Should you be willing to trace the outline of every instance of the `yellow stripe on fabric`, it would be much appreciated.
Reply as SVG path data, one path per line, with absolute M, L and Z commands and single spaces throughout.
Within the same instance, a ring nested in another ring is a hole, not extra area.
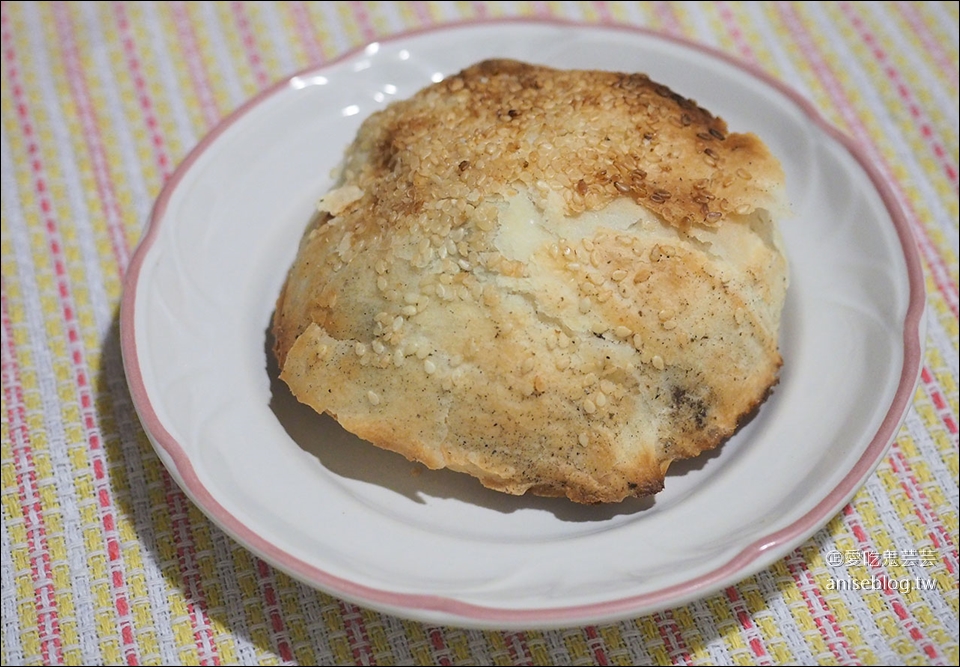
M 564 632 L 562 636 L 566 650 L 570 657 L 571 664 L 586 664 L 594 661 L 594 657 L 587 643 L 583 629 L 571 629 Z
M 313 665 L 320 664 L 318 657 L 313 649 L 313 643 L 307 619 L 303 616 L 303 606 L 299 593 L 300 584 L 289 576 L 278 570 L 273 570 L 275 576 L 278 604 L 283 619 L 286 632 L 297 665 Z
M 244 100 L 234 100 L 226 81 L 230 75 L 223 72 L 223 67 L 216 56 L 217 46 L 211 34 L 217 27 L 215 22 L 208 20 L 205 9 L 210 6 L 189 2 L 175 8 L 171 7 L 171 11 L 182 11 L 196 41 L 199 57 L 203 70 L 206 74 L 206 81 L 221 118 L 231 111 Z
M 879 554 L 886 552 L 897 552 L 898 546 L 888 535 L 884 524 L 865 490 L 861 490 L 854 498 L 853 503 L 870 544 L 866 548 L 850 536 L 835 537 L 835 542 L 840 551 L 872 549 Z M 889 595 L 881 591 L 860 591 L 874 615 L 875 620 L 899 655 L 904 658 L 917 655 L 914 639 L 910 637 L 906 624 L 898 618 L 892 610 Z M 940 633 L 935 615 L 931 614 L 924 598 L 917 590 L 910 588 L 905 591 L 897 592 L 924 634 L 930 636 Z M 876 576 L 886 576 L 897 579 L 911 576 L 909 572 L 896 563 L 878 568 L 861 565 L 848 565 L 848 573 L 851 579 L 869 580 Z M 820 569 L 815 573 L 823 590 L 831 579 L 836 577 L 837 570 Z M 880 468 L 887 466 L 886 461 Z
M 430 665 L 436 663 L 430 642 L 425 632 L 426 628 L 423 624 L 412 621 L 404 621 L 403 626 L 405 630 L 405 635 L 407 639 L 407 648 L 414 660 L 414 664 L 423 665 Z M 498 662 L 494 658 L 494 664 L 511 664 L 508 662 Z
M 213 643 L 222 664 L 232 664 L 239 660 L 231 629 L 221 616 L 214 614 L 214 610 L 222 610 L 226 605 L 222 582 L 219 574 L 217 550 L 211 532 L 211 523 L 193 502 L 188 502 L 188 519 L 193 541 L 194 558 L 206 607 L 209 612 L 207 616 L 213 637 Z
M 318 64 L 318 60 L 325 61 L 329 59 L 330 38 L 327 34 L 327 28 L 320 14 L 311 14 L 309 7 L 311 3 L 304 3 L 297 5 L 293 3 L 275 3 L 274 6 L 285 32 L 289 37 L 289 46 L 297 63 L 296 69 Z M 303 18 L 307 19 L 308 26 L 300 26 L 299 21 Z M 304 38 L 309 39 L 310 45 L 303 44 Z
M 810 37 L 815 44 L 832 76 L 842 89 L 841 93 L 853 112 L 860 121 L 871 142 L 883 156 L 886 166 L 897 183 L 912 183 L 913 177 L 899 157 L 897 151 L 887 139 L 886 132 L 871 105 L 864 100 L 858 83 L 853 80 L 850 67 L 837 67 L 831 63 L 843 62 L 847 56 L 835 49 L 835 42 L 827 38 L 821 31 L 814 29 L 809 31 Z M 925 224 L 932 240 L 937 244 L 938 252 L 949 266 L 957 266 L 957 254 L 948 250 L 949 245 L 936 228 Z M 931 221 L 934 216 L 924 197 L 911 190 L 911 202 L 920 221 Z M 953 212 L 953 216 L 957 217 L 957 201 L 955 195 L 944 200 Z M 854 50 L 858 50 L 859 40 L 844 39 Z M 872 55 L 868 53 L 862 55 L 868 69 L 873 60 Z M 935 288 L 929 294 L 933 300 L 943 298 Z M 835 11 L 828 3 L 822 6 L 826 12 Z M 809 12 L 806 4 L 798 12 Z M 926 166 L 925 170 L 930 177 L 930 168 Z M 930 178 L 931 182 L 936 183 L 938 179 Z M 926 150 L 921 147 L 922 153 L 927 154 Z M 891 116 L 898 115 L 892 111 Z
M 756 577 L 751 577 L 737 584 L 737 588 L 745 604 L 745 608 L 761 635 L 765 646 L 776 662 L 787 664 L 796 663 L 797 659 L 793 654 L 787 642 L 782 635 L 778 626 L 777 620 L 772 614 L 760 589 Z
M 87 443 L 80 424 L 79 402 L 62 323 L 62 314 L 44 221 L 39 217 L 27 221 L 30 245 L 40 297 L 47 345 L 55 362 L 56 388 L 62 407 L 61 415 L 70 459 L 79 463 L 73 474 L 89 480 L 91 466 L 85 455 Z M 53 208 L 51 215 L 57 221 L 72 220 L 63 203 L 68 200 L 58 170 L 60 161 L 50 148 L 58 144 L 43 102 L 37 99 L 26 99 L 28 111 L 47 192 L 46 199 Z M 70 262 L 68 257 L 76 257 L 76 240 L 71 225 L 60 224 L 64 259 L 74 299 L 78 333 L 85 344 L 85 355 L 100 345 L 95 330 L 91 325 L 88 305 L 84 300 L 84 291 L 76 288 L 77 279 L 84 280 L 77 261 Z M 49 445 L 40 405 L 36 403 L 27 424 L 38 482 L 53 479 L 47 452 Z M 119 655 L 115 639 L 116 619 L 109 585 L 102 569 L 90 568 L 98 615 L 111 620 L 103 635 L 114 635 L 101 644 L 108 649 L 104 656 Z M 83 494 L 83 485 L 78 485 L 78 499 L 85 533 L 101 556 L 105 550 L 92 485 L 88 494 Z M 22 370 L 21 383 L 26 400 L 36 401 L 40 390 L 29 351 L 31 344 L 17 328 L 14 333 L 17 344 L 17 362 Z M 35 191 L 35 174 L 24 168 L 15 172 L 19 197 L 24 211 L 40 211 L 40 203 Z M 7 134 L 12 154 L 27 155 L 22 125 L 15 121 L 16 113 L 4 111 L 3 118 L 7 120 Z M 56 563 L 61 581 L 68 567 L 63 536 L 47 535 L 48 548 L 54 549 L 62 562 Z M 40 492 L 40 501 L 45 520 L 57 517 L 57 525 L 62 526 L 59 506 L 50 506 L 51 494 Z M 58 609 L 74 610 L 70 586 L 55 591 Z M 12 36 L 16 53 L 30 53 L 27 31 L 16 31 Z M 36 80 L 35 62 L 17 60 L 23 82 Z M 75 620 L 67 615 L 60 622 L 76 638 Z M 16 303 L 11 302 L 12 316 L 20 324 L 24 319 Z M 84 513 L 82 505 L 86 502 L 90 509 Z M 4 96 L 4 104 L 9 103 L 9 96 Z M 11 288 L 18 280 L 10 280 Z
M 951 61 L 956 64 L 960 58 L 960 50 L 957 45 L 957 25 L 960 20 L 960 3 L 948 1 L 946 2 L 925 2 L 911 3 L 927 28 L 933 33 L 935 41 L 947 51 Z M 936 8 L 943 10 L 950 15 L 951 20 L 944 22 L 936 12 Z
M 206 131 L 212 128 L 204 114 L 204 110 L 201 105 L 201 96 L 204 92 L 197 90 L 197 86 L 210 81 L 210 77 L 206 77 L 203 83 L 195 81 L 188 59 L 188 49 L 177 27 L 176 11 L 185 9 L 186 5 L 178 8 L 169 3 L 155 3 L 151 6 L 155 9 L 153 14 L 159 22 L 159 26 L 166 48 L 162 55 L 172 67 L 176 77 L 176 91 L 189 100 L 183 106 L 190 120 L 191 127 L 197 137 L 202 137 Z M 145 25 L 150 25 L 151 21 L 142 15 L 144 9 L 140 7 L 140 3 L 135 3 L 138 10 L 136 15 L 131 12 L 131 21 Z M 148 53 L 153 54 L 155 49 L 151 48 Z M 217 108 L 218 116 L 224 115 Z M 158 28 L 154 24 L 153 29 Z
M 857 660 L 864 664 L 879 664 L 880 660 L 874 653 L 872 648 L 863 635 L 862 620 L 855 616 L 846 605 L 841 594 L 831 586 L 831 582 L 836 580 L 839 569 L 827 566 L 821 555 L 819 546 L 810 539 L 799 548 L 808 571 L 812 576 L 820 595 L 826 604 L 829 612 L 833 616 L 845 642 L 856 655 Z M 838 515 L 831 523 L 831 527 L 841 530 L 846 528 Z
M 260 61 L 268 79 L 267 83 L 272 83 L 281 77 L 290 74 L 282 64 L 282 61 L 277 52 L 275 42 L 269 39 L 270 32 L 266 30 L 258 30 L 258 26 L 268 24 L 260 19 L 264 12 L 275 12 L 276 3 L 238 2 L 236 12 L 238 17 L 243 16 L 249 26 L 253 43 L 251 45 Z
M 756 657 L 743 636 L 739 621 L 731 608 L 729 599 L 725 593 L 719 593 L 704 599 L 706 606 L 712 613 L 714 620 L 714 625 L 724 642 L 728 655 L 734 664 L 745 665 L 751 665 L 756 663 Z
M 444 628 L 443 630 L 447 646 L 451 654 L 453 664 L 466 664 L 474 659 L 472 649 L 469 638 L 463 630 L 458 628 Z
M 112 514 L 120 548 L 125 591 L 138 652 L 145 661 L 154 656 L 159 659 L 160 652 L 137 534 L 132 519 L 124 508 L 125 498 L 130 497 L 130 489 L 118 450 L 119 446 L 111 435 L 117 433 L 112 403 L 109 392 L 98 392 L 94 402 L 114 503 L 109 509 Z M 90 224 L 100 228 L 96 242 L 101 274 L 110 299 L 119 298 L 120 282 L 110 234 L 102 228 L 101 215 L 92 214 Z M 90 311 L 77 303 L 78 318 L 84 331 L 86 355 L 91 384 L 95 386 L 103 370 L 99 353 L 100 337 Z M 99 95 L 92 76 L 86 79 L 94 121 L 99 125 L 98 139 L 114 135 L 109 124 L 99 112 L 106 103 Z M 76 30 L 79 65 L 86 72 L 97 71 L 90 52 L 93 47 L 84 40 L 87 32 Z M 73 94 L 65 78 L 70 74 L 55 67 L 55 82 L 62 100 L 73 99 Z M 108 165 L 123 164 L 118 145 L 105 140 L 103 147 Z M 60 226 L 66 247 L 76 229 L 72 226 Z M 111 182 L 122 186 L 124 169 L 113 170 L 110 176 Z M 73 285 L 85 284 L 86 277 L 77 271 L 70 271 Z M 89 155 L 89 148 L 78 141 L 73 151 L 79 156 Z M 128 230 L 135 229 L 139 222 L 127 215 L 124 226 Z M 73 26 L 82 25 L 83 19 L 75 14 L 69 17 Z M 96 211 L 101 202 L 87 199 L 91 212 Z M 74 300 L 86 295 L 85 290 L 73 288 Z M 84 188 L 86 192 L 96 192 L 96 188 L 88 183 Z M 84 417 L 77 414 L 71 421 L 79 424 Z M 44 25 L 51 25 L 56 20 L 51 17 Z M 60 62 L 70 56 L 62 52 Z M 82 136 L 84 132 L 78 131 L 70 135 Z M 76 12 L 76 8 L 68 5 L 67 10 Z M 78 259 L 69 266 L 80 265 Z M 55 40 L 62 47 L 62 40 Z M 112 596 L 112 588 L 106 590 Z
M 133 54 L 120 56 L 124 64 L 117 69 L 122 72 L 130 72 L 129 59 L 135 58 L 145 82 L 146 89 L 140 90 L 134 89 L 138 93 L 149 97 L 150 106 L 149 110 L 157 124 L 157 131 L 162 139 L 164 152 L 168 160 L 168 171 L 172 172 L 180 158 L 186 155 L 193 145 L 183 145 L 178 127 L 173 121 L 174 115 L 171 101 L 164 86 L 160 85 L 163 80 L 156 52 L 152 46 L 151 34 L 156 29 L 144 15 L 143 3 L 129 2 L 123 4 L 133 39 Z M 131 118 L 132 124 L 145 121 L 143 103 L 137 106 Z M 160 54 L 165 60 L 168 54 Z M 157 85 L 149 84 L 156 81 Z
M 133 80 L 119 28 L 116 13 L 123 11 L 129 13 L 129 9 L 134 3 L 115 5 L 111 3 L 96 4 L 98 14 L 97 18 L 105 43 L 99 46 L 106 49 L 109 56 L 110 73 L 118 91 L 121 108 L 114 110 L 114 114 L 120 113 L 123 118 L 116 122 L 123 122 L 130 131 L 134 144 L 134 150 L 142 180 L 148 193 L 159 193 L 164 181 L 164 176 L 157 164 L 157 157 L 150 132 L 141 105 L 141 93 L 137 88 Z M 148 73 L 141 71 L 142 76 L 146 77 Z M 136 179 L 136 174 L 127 177 Z
M 901 96 L 885 70 L 854 28 L 850 26 L 849 39 L 845 40 L 864 71 L 870 78 L 888 112 L 889 121 L 899 128 L 899 133 L 908 143 L 912 153 L 917 159 L 926 177 L 926 181 L 934 187 L 940 200 L 950 208 L 951 217 L 956 218 L 958 213 L 955 185 L 946 177 L 942 166 L 931 152 L 930 141 L 936 141 L 944 147 L 958 145 L 958 133 L 949 130 L 957 125 L 943 117 L 936 104 L 924 105 L 924 111 L 932 117 L 928 126 L 932 130 L 937 129 L 947 134 L 924 139 L 918 121 L 906 107 L 911 102 Z M 876 137 L 875 144 L 884 147 L 891 165 L 899 182 L 908 184 L 916 181 L 897 158 L 897 150 L 886 141 L 887 133 L 882 127 L 877 127 L 872 134 Z M 845 13 L 836 6 L 826 2 L 823 7 L 835 25 L 842 26 L 850 24 Z M 857 17 L 867 24 L 870 31 L 878 41 L 883 42 L 883 35 L 875 25 L 870 26 L 873 12 L 860 7 Z M 897 63 L 900 74 L 906 84 L 910 65 L 904 66 L 902 56 L 898 57 L 895 50 L 883 50 L 886 55 Z M 945 239 L 937 239 L 936 244 L 948 263 L 957 264 L 957 254 L 951 250 Z M 913 92 L 922 91 L 922 80 L 912 80 Z M 924 198 L 917 192 L 911 192 L 909 198 L 916 203 Z M 851 83 L 850 88 L 856 91 L 859 100 L 859 86 Z M 857 11 L 856 5 L 852 2 L 850 11 Z M 863 108 L 870 106 L 865 102 L 860 102 Z
M 832 655 L 820 631 L 804 596 L 803 592 L 785 560 L 781 560 L 774 563 L 770 568 L 770 573 L 783 600 L 812 655 L 818 659 L 824 656 Z
M 650 658 L 658 665 L 669 665 L 674 663 L 660 633 L 659 628 L 652 615 L 646 615 L 635 620 L 635 624 L 639 631 L 644 642 L 644 646 Z
M 946 542 L 945 537 L 937 532 L 936 528 L 925 523 L 917 514 L 916 509 L 923 500 L 919 497 L 912 499 L 903 488 L 900 476 L 888 464 L 879 466 L 877 473 L 904 528 L 910 535 L 917 548 L 934 548 L 931 533 L 940 542 Z M 941 488 L 929 483 L 933 481 L 912 440 L 905 430 L 897 439 L 897 445 L 910 459 L 911 468 L 932 508 L 947 507 L 948 501 L 943 497 Z M 958 606 L 954 575 L 950 575 L 939 559 L 936 566 L 923 570 L 923 578 L 936 580 L 945 599 L 957 614 Z M 915 573 L 895 563 L 887 568 L 894 579 L 913 578 Z M 910 600 L 912 610 L 917 611 L 912 602 L 922 603 L 923 597 L 914 590 L 910 589 L 911 596 L 903 595 Z M 944 525 L 945 531 L 950 535 L 956 535 L 956 530 Z M 940 551 L 951 548 L 944 543 L 938 552 L 938 560 Z M 950 513 L 945 512 L 940 514 L 942 518 Z
M 0 396 L 4 418 L 0 422 L 0 481 L 0 503 L 2 507 L 5 528 L 9 537 L 18 622 L 19 639 L 25 661 L 40 664 L 42 654 L 36 605 L 36 595 L 31 567 L 28 531 L 20 497 L 16 466 L 14 462 L 13 443 L 8 416 L 9 407 L 4 391 Z M 19 305 L 23 300 L 18 289 L 18 281 L 14 279 L 4 283 L 11 322 L 14 326 L 13 334 L 18 350 L 21 344 L 24 317 Z M 0 241 L 3 260 L 2 274 L 5 279 L 16 276 L 17 270 L 13 265 L 15 257 L 8 242 L 10 237 L 4 216 Z M 2 102 L 4 119 L 13 117 L 8 112 L 10 98 L 4 85 Z M 21 382 L 25 372 L 21 369 Z
M 794 68 L 803 80 L 813 103 L 821 114 L 833 125 L 849 134 L 849 128 L 833 101 L 816 71 L 810 66 L 807 55 L 794 36 L 792 27 L 786 23 L 781 11 L 797 11 L 802 2 L 784 2 L 782 3 L 763 3 L 762 6 L 767 17 L 768 23 L 774 30 L 776 39 L 783 47 L 784 54 L 793 64 Z M 804 22 L 803 17 L 799 15 L 799 21 Z M 812 27 L 816 31 L 816 24 Z
M 229 627 L 206 614 L 206 610 L 222 607 L 224 602 L 218 570 L 215 546 L 209 532 L 209 521 L 194 504 L 182 498 L 186 511 L 184 519 L 192 536 L 192 545 L 184 545 L 192 551 L 204 605 L 193 599 L 196 624 L 189 616 L 188 602 L 175 587 L 168 590 L 168 600 L 178 619 L 174 632 L 182 646 L 180 659 L 196 661 L 199 657 L 195 632 L 205 633 L 204 620 L 212 636 L 212 644 L 222 662 L 228 664 L 237 660 L 237 652 Z M 178 136 L 178 129 L 168 120 L 172 117 L 171 102 L 164 94 L 165 88 L 158 86 L 149 90 L 159 125 L 158 130 L 167 146 L 167 157 L 173 160 L 187 148 L 169 140 Z M 141 6 L 134 4 L 128 15 L 132 31 L 138 44 L 147 44 L 147 33 L 152 18 L 145 15 Z M 144 49 L 136 54 L 143 71 L 158 80 L 160 64 L 154 58 L 155 50 Z M 192 78 L 183 70 L 188 66 L 181 59 L 177 64 L 178 90 L 189 90 L 193 85 Z M 176 45 L 178 39 L 170 6 L 160 6 L 157 13 L 168 14 L 168 19 L 164 23 L 170 30 L 168 40 Z M 178 553 L 165 569 L 167 577 L 175 581 L 184 579 Z M 206 128 L 206 119 L 193 116 L 194 131 L 200 136 Z M 162 493 L 153 506 L 168 508 L 168 493 Z M 148 454 L 149 444 L 141 437 L 145 459 L 156 460 Z M 179 494 L 179 489 L 172 489 L 172 493 Z M 173 535 L 171 523 L 167 528 Z M 174 520 L 168 515 L 168 522 Z M 173 47 L 171 51 L 181 50 Z
M 335 658 L 336 664 L 353 664 L 355 660 L 346 635 L 346 631 L 343 621 L 343 613 L 342 604 L 338 599 L 318 591 L 317 595 L 320 603 L 320 613 L 325 628 L 324 641 L 328 648 Z
M 958 82 L 947 74 L 931 55 L 911 24 L 902 13 L 905 8 L 897 7 L 895 11 L 884 12 L 884 16 L 893 24 L 889 29 L 888 24 L 878 21 L 874 12 L 863 12 L 863 8 L 855 7 L 870 25 L 875 34 L 888 33 L 892 30 L 900 37 L 907 40 L 913 48 L 911 51 L 913 55 L 926 63 L 926 72 L 936 79 L 936 85 L 940 88 L 951 91 L 952 95 L 956 98 Z M 925 110 L 936 115 L 938 129 L 952 131 L 951 135 L 956 137 L 956 122 L 944 116 L 939 105 L 935 103 L 927 85 L 919 91 L 920 101 Z M 891 49 L 887 51 L 897 64 L 900 70 L 908 78 L 913 69 L 907 62 L 905 55 L 900 49 Z M 959 148 L 955 137 L 946 147 L 953 150 L 953 158 L 956 163 Z

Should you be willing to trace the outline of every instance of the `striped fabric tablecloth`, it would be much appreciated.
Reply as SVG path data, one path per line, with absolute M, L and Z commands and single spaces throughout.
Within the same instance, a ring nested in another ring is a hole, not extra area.
M 2 664 L 692 664 L 958 664 L 958 5 L 954 2 L 503 2 L 103 2 L 3 2 L 2 13 L 2 532 L 0 539 Z M 779 562 L 730 588 L 687 605 L 615 623 L 550 631 L 486 631 L 430 626 L 370 611 L 306 587 L 260 560 L 212 524 L 180 491 L 151 447 L 135 415 L 122 367 L 117 322 L 123 277 L 157 194 L 190 149 L 225 116 L 266 86 L 310 64 L 322 63 L 376 38 L 473 17 L 537 16 L 641 26 L 708 45 L 759 67 L 798 91 L 866 151 L 903 208 L 919 247 L 928 294 L 926 350 L 919 387 L 892 450 L 856 496 L 827 526 Z M 924 575 L 906 589 L 835 591 L 836 580 L 873 577 L 899 581 L 908 571 Z

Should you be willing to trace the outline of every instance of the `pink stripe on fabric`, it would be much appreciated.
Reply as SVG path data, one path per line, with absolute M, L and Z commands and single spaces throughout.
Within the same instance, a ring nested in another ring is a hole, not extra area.
M 187 591 L 184 601 L 193 632 L 198 658 L 201 664 L 220 665 L 220 657 L 213 635 L 213 626 L 206 614 L 206 598 L 200 579 L 192 530 L 184 504 L 185 497 L 179 489 L 174 489 L 169 475 L 165 475 L 164 483 L 166 491 L 167 506 L 176 535 L 177 561 L 181 577 Z M 115 5 L 115 13 L 128 64 L 137 92 L 140 107 L 146 116 L 157 165 L 164 180 L 170 175 L 166 144 L 161 134 L 161 130 L 153 111 L 153 102 L 143 81 L 142 68 L 135 51 L 134 41 L 130 33 L 130 25 L 124 8 Z
M 340 609 L 352 654 L 356 665 L 364 665 L 375 664 L 369 639 L 362 613 L 359 607 L 349 602 L 340 601 Z
M 790 553 L 784 561 L 795 582 L 800 593 L 818 629 L 828 648 L 840 664 L 862 664 L 851 647 L 816 582 L 798 548 Z
M 264 596 L 265 610 L 270 620 L 270 626 L 275 639 L 277 650 L 282 660 L 289 662 L 293 660 L 293 651 L 286 637 L 286 629 L 283 621 L 279 598 L 274 587 L 271 567 L 264 560 L 257 558 L 257 571 L 259 578 L 259 583 Z
M 653 619 L 656 625 L 662 641 L 672 661 L 692 666 L 693 661 L 679 628 L 671 611 L 653 614 Z
M 316 31 L 313 27 L 313 23 L 308 10 L 306 3 L 302 2 L 297 2 L 289 5 L 291 11 L 294 17 L 295 26 L 301 43 L 306 50 L 308 59 L 311 63 L 320 64 L 326 60 L 320 44 L 316 37 Z
M 435 661 L 441 665 L 452 665 L 453 663 L 449 655 L 449 651 L 446 645 L 443 633 L 439 628 L 431 628 L 429 632 L 429 636 L 433 650 L 433 656 Z
M 898 591 L 890 586 L 884 586 L 880 589 L 887 597 L 891 608 L 912 640 L 917 643 L 927 656 L 932 660 L 940 660 L 941 658 L 934 643 L 922 633 Z M 877 553 L 860 521 L 859 517 L 852 505 L 847 505 L 843 510 L 843 514 L 855 538 L 860 552 L 873 554 Z M 866 566 L 873 576 L 879 579 L 891 579 L 886 576 L 880 564 L 870 558 L 866 558 Z
M 253 30 L 247 15 L 245 3 L 239 2 L 231 2 L 230 5 L 245 52 L 259 88 L 266 87 L 270 82 L 270 76 L 265 65 Z
M 111 175 L 100 123 L 89 95 L 89 86 L 76 43 L 75 30 L 69 15 L 69 7 L 64 3 L 53 4 L 57 34 L 60 44 L 70 89 L 80 121 L 92 165 L 98 197 L 107 227 L 114 256 L 120 278 L 125 273 L 130 253 L 124 229 L 123 217 Z
M 364 4 L 365 3 L 353 1 L 349 3 L 352 12 L 358 23 L 363 39 L 367 41 L 373 41 L 377 39 L 378 34 L 371 22 L 370 16 Z
M 940 388 L 928 368 L 924 367 L 921 372 L 921 380 L 938 414 L 941 418 L 950 435 L 958 435 L 958 427 L 950 410 L 950 407 L 943 395 Z M 956 447 L 957 443 L 955 440 L 954 444 Z
M 198 658 L 200 664 L 221 664 L 218 650 L 214 640 L 212 625 L 206 614 L 206 597 L 202 586 L 194 542 L 193 532 L 188 513 L 188 500 L 180 489 L 174 483 L 169 474 L 163 474 L 163 481 L 166 503 L 169 513 L 176 550 L 179 573 L 185 589 L 183 600 L 191 625 Z
M 959 317 L 957 285 L 953 283 L 949 268 L 922 224 L 910 200 L 903 191 L 902 185 L 892 177 L 890 167 L 879 150 L 873 143 L 867 130 L 848 100 L 839 82 L 819 52 L 805 25 L 792 5 L 779 2 L 776 7 L 806 56 L 809 65 L 828 92 L 831 98 L 865 152 L 881 171 L 885 179 L 896 192 L 899 202 L 906 206 L 908 221 L 919 250 L 926 260 L 932 279 L 955 317 Z
M 725 592 L 727 598 L 751 649 L 756 659 L 758 664 L 765 665 L 772 664 L 769 654 L 763 641 L 762 635 L 754 624 L 743 599 L 735 587 L 728 587 Z
M 842 11 L 881 66 L 909 112 L 927 143 L 928 148 L 943 170 L 945 175 L 955 188 L 958 184 L 958 175 L 957 166 L 951 162 L 949 152 L 936 138 L 929 119 L 914 96 L 907 82 L 895 65 L 890 62 L 890 58 L 875 34 L 868 27 L 848 1 L 840 4 Z
M 939 69 L 950 76 L 955 89 L 960 83 L 958 79 L 960 72 L 956 58 L 949 54 L 943 47 L 941 41 L 933 35 L 925 21 L 919 16 L 914 2 L 898 2 L 893 5 L 902 15 L 928 52 Z
M 683 34 L 683 26 L 678 18 L 673 2 L 653 2 L 655 16 L 660 20 L 664 30 L 669 33 L 679 36 Z
M 933 546 L 940 551 L 942 561 L 949 573 L 956 575 L 957 568 L 958 552 L 956 542 L 939 518 L 898 444 L 894 442 L 889 459 L 892 469 L 899 479 L 901 487 L 911 501 L 914 509 L 914 513 L 925 528 Z
M 102 447 L 81 339 L 68 281 L 65 258 L 49 195 L 44 168 L 15 59 L 13 48 L 4 51 L 8 61 L 7 72 L 21 127 L 27 146 L 34 183 L 48 246 L 53 265 L 62 318 L 67 335 L 67 344 L 73 366 L 74 383 L 79 397 L 84 432 L 89 446 L 88 453 L 90 457 L 107 555 L 115 607 L 119 618 L 122 649 L 128 664 L 139 664 L 133 630 L 120 547 L 120 541 L 114 518 L 114 505 L 106 475 L 106 459 Z M 9 22 L 5 12 L 2 16 L 3 42 L 10 43 Z
M 220 659 L 213 635 L 212 624 L 205 612 L 206 598 L 200 580 L 192 531 L 184 504 L 185 498 L 178 488 L 174 490 L 170 476 L 165 475 L 166 501 L 177 537 L 178 566 L 182 580 L 188 591 L 184 601 L 190 619 L 199 661 L 203 664 L 220 665 Z M 144 114 L 150 132 L 153 151 L 162 177 L 165 181 L 170 176 L 170 165 L 165 142 L 159 124 L 153 111 L 154 105 L 143 78 L 142 67 L 136 54 L 135 45 L 125 7 L 114 3 L 114 12 L 120 32 L 126 60 L 136 89 L 141 110 Z
M 504 634 L 503 637 L 507 645 L 511 660 L 513 665 L 534 665 L 527 643 L 525 633 L 521 632 L 510 632 Z
M 588 640 L 588 646 L 591 648 L 596 664 L 601 665 L 609 665 L 610 661 L 605 651 L 605 644 L 602 637 L 599 634 L 597 626 L 586 626 L 585 630 Z
M 201 54 L 194 24 L 189 17 L 187 6 L 182 3 L 170 3 L 169 8 L 172 13 L 179 40 L 191 79 L 192 86 L 206 125 L 211 127 L 219 121 L 222 115 L 220 108 L 212 91 L 213 87 Z
M 126 7 L 123 3 L 111 3 L 114 14 L 121 37 L 121 41 L 131 77 L 134 84 L 138 100 L 150 137 L 152 146 L 162 179 L 165 182 L 171 175 L 171 165 L 150 96 L 149 89 L 144 77 L 141 64 L 137 55 L 135 40 L 127 14 Z
M 19 369 L 5 289 L 0 289 L 0 317 L 2 321 L 3 341 L 0 365 L 4 398 L 6 406 L 15 476 L 27 539 L 27 549 L 34 592 L 34 604 L 41 655 L 44 664 L 64 664 L 64 658 L 60 637 L 59 619 L 47 533 L 39 492 Z M 4 25 L 4 42 L 8 38 Z
M 718 10 L 721 21 L 733 40 L 741 56 L 756 65 L 757 57 L 745 36 L 727 2 L 717 2 L 716 6 Z

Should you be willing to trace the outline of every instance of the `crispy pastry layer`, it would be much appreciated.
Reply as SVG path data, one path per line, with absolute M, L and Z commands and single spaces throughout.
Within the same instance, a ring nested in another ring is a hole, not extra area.
M 671 461 L 696 455 L 726 440 L 775 383 L 781 362 L 777 341 L 788 270 L 774 219 L 785 208 L 781 166 L 756 135 L 729 133 L 724 121 L 643 75 L 592 71 L 562 71 L 505 60 L 484 61 L 367 118 L 344 159 L 339 184 L 322 199 L 277 304 L 273 327 L 282 377 L 299 400 L 334 416 L 344 428 L 373 443 L 434 468 L 446 467 L 476 476 L 486 486 L 513 494 L 532 493 L 593 503 L 657 493 Z

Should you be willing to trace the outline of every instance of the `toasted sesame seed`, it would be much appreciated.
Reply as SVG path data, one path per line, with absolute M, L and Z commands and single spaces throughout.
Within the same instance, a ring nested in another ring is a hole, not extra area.
M 643 342 L 642 338 L 639 334 L 635 334 L 632 339 L 633 345 L 636 350 L 642 350 L 643 346 Z
M 584 314 L 590 311 L 592 306 L 591 302 L 589 297 L 585 297 L 580 300 L 579 305 L 579 311 Z
M 559 371 L 563 371 L 570 367 L 571 361 L 570 357 L 566 355 L 562 355 L 557 358 L 555 363 L 556 367 Z
M 620 269 L 616 269 L 611 275 L 611 277 L 614 281 L 619 282 L 623 280 L 627 275 L 627 271 Z
M 379 276 L 377 279 L 376 284 L 380 291 L 386 291 L 388 284 L 387 279 L 383 276 Z
M 367 392 L 367 398 L 369 402 L 373 405 L 378 405 L 380 402 L 380 397 L 377 393 L 372 390 Z
M 630 328 L 622 325 L 616 327 L 614 331 L 616 336 L 620 338 L 626 338 L 630 336 L 633 332 Z
M 578 443 L 582 446 L 586 447 L 589 443 L 589 435 L 585 432 L 581 432 L 578 436 Z
M 521 369 L 524 374 L 528 373 L 534 369 L 535 362 L 533 357 L 527 357 L 522 364 Z
M 364 356 L 367 352 L 367 345 L 359 341 L 355 343 L 354 350 L 357 356 L 360 357 Z
M 385 346 L 380 340 L 376 339 L 370 344 L 375 354 L 380 355 L 385 351 Z
M 665 330 L 672 330 L 677 327 L 677 323 L 675 319 L 668 319 L 661 324 Z
M 594 401 L 597 407 L 602 409 L 607 403 L 607 396 L 602 392 L 597 392 L 594 396 Z
M 426 359 L 423 364 L 424 370 L 427 375 L 431 375 L 436 372 L 437 368 L 434 362 L 430 359 Z
M 660 355 L 654 355 L 651 360 L 651 362 L 657 370 L 664 370 L 665 366 L 664 361 Z
M 659 245 L 653 245 L 650 250 L 650 260 L 654 262 L 659 261 L 662 255 L 661 250 Z
M 403 326 L 405 321 L 403 316 L 397 315 L 393 320 L 391 324 L 391 329 L 395 332 L 400 330 Z
M 398 348 L 394 350 L 393 357 L 393 362 L 394 366 L 398 367 L 402 366 L 405 360 L 405 356 L 402 348 Z
M 592 414 L 596 412 L 596 406 L 594 402 L 589 399 L 585 399 L 582 404 L 583 410 L 588 414 Z
M 616 389 L 616 385 L 611 381 L 607 379 L 603 379 L 600 383 L 600 388 L 603 393 L 608 395 L 612 395 Z

